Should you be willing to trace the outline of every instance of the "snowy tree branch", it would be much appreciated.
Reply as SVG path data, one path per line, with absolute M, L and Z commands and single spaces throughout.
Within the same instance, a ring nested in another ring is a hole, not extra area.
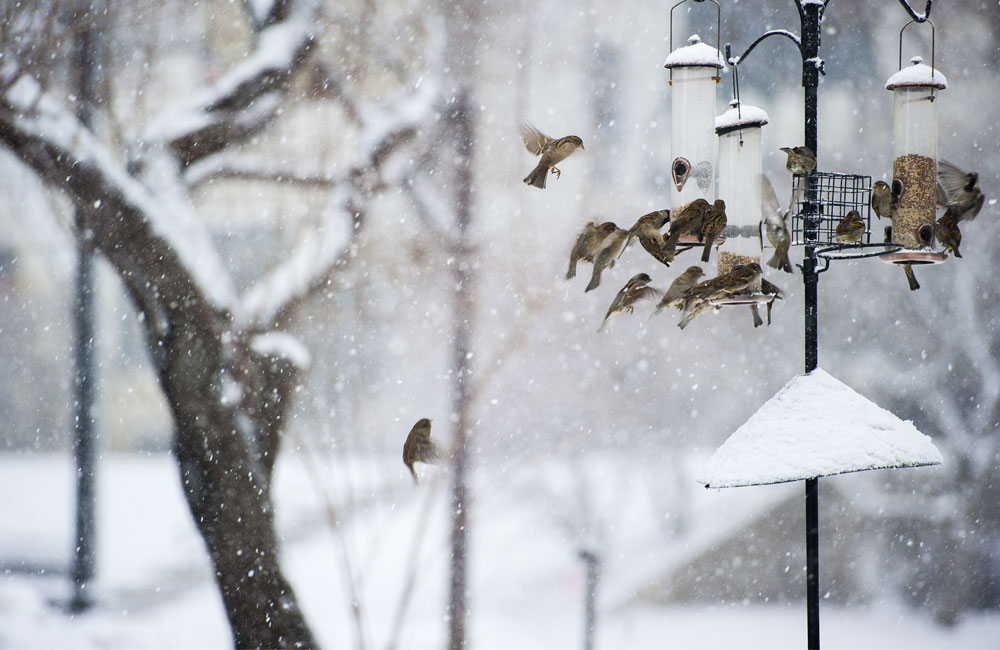
M 45 180 L 69 194 L 77 206 L 90 206 L 84 215 L 86 227 L 93 231 L 95 243 L 122 272 L 122 278 L 142 283 L 134 289 L 139 293 L 154 292 L 158 297 L 157 304 L 174 305 L 200 312 L 229 310 L 234 300 L 235 293 L 205 229 L 183 209 L 167 211 L 163 202 L 138 181 L 124 172 L 105 148 L 71 112 L 44 94 L 33 78 L 22 76 L 3 97 L 0 112 L 0 139 Z M 147 286 L 143 278 L 152 280 Z
M 276 114 L 293 75 L 306 60 L 314 39 L 315 7 L 312 1 L 297 2 L 274 0 L 258 34 L 256 50 L 215 84 L 195 94 L 193 99 L 181 105 L 169 108 L 152 120 L 142 139 L 144 144 L 151 147 L 166 146 L 183 164 L 187 165 L 245 139 L 261 130 Z
M 387 105 L 369 108 L 366 112 L 380 118 L 367 123 L 360 135 L 361 146 L 354 162 L 343 172 L 330 180 L 333 190 L 323 227 L 303 240 L 282 264 L 272 270 L 243 296 L 235 315 L 239 325 L 251 329 L 274 327 L 284 322 L 298 304 L 328 284 L 330 274 L 337 265 L 347 260 L 356 233 L 361 227 L 369 200 L 373 193 L 385 187 L 383 168 L 393 154 L 415 137 L 421 124 L 430 119 L 438 91 L 430 84 L 425 84 L 404 98 L 390 101 Z

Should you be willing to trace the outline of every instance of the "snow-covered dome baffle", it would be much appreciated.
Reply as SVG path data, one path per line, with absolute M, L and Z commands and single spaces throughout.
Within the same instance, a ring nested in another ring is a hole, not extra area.
M 664 64 L 664 68 L 687 67 L 713 67 L 721 69 L 725 68 L 725 61 L 719 50 L 701 41 L 700 37 L 696 34 L 688 38 L 688 46 L 680 47 L 669 54 Z
M 898 87 L 913 86 L 923 86 L 943 89 L 947 88 L 947 78 L 939 71 L 923 63 L 922 57 L 916 56 L 910 59 L 911 66 L 901 69 L 887 80 L 885 86 L 886 90 L 893 90 Z
M 769 122 L 768 114 L 762 109 L 754 106 L 742 104 L 736 105 L 736 99 L 730 103 L 731 108 L 715 119 L 716 134 L 721 135 L 740 128 L 763 126 Z
M 820 368 L 810 373 L 796 376 L 769 400 L 718 449 L 709 460 L 699 479 L 706 487 L 719 488 L 779 483 L 866 470 L 937 465 L 942 463 L 942 456 L 929 437 L 919 432 L 910 421 L 904 421 L 865 398 Z

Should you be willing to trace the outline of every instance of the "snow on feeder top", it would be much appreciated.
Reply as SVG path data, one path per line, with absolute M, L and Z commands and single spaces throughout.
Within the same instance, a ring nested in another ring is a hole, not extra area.
M 894 93 L 893 170 L 892 191 L 897 198 L 892 220 L 892 240 L 910 250 L 927 249 L 933 241 L 936 203 L 938 143 L 938 116 L 937 93 L 948 86 L 943 74 L 924 63 L 920 56 L 910 59 L 911 66 L 901 69 L 887 80 L 885 87 Z
M 724 241 L 719 248 L 718 268 L 719 274 L 728 273 L 736 264 L 760 263 L 762 254 L 760 231 L 762 196 L 762 164 L 761 127 L 769 121 L 765 111 L 756 107 L 742 104 L 737 100 L 732 100 L 729 110 L 715 119 L 715 130 L 718 137 L 718 197 L 726 201 L 727 226 L 723 232 Z
M 718 488 L 771 484 L 867 470 L 940 465 L 944 460 L 930 437 L 917 430 L 911 421 L 905 421 L 875 404 L 820 368 L 793 378 L 727 439 L 716 451 L 697 478 L 705 487 Z
M 718 49 L 702 42 L 698 35 L 692 35 L 688 40 L 689 45 L 673 50 L 663 66 L 670 70 L 671 99 L 671 207 L 673 215 L 679 213 L 682 208 L 695 199 L 702 198 L 712 203 L 715 197 L 715 171 L 716 139 L 714 131 L 714 117 L 716 113 L 716 87 L 721 69 L 725 67 L 724 59 Z

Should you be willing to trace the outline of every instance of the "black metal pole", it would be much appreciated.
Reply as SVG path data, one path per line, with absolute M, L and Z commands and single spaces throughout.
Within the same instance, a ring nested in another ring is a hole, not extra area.
M 584 641 L 583 646 L 584 650 L 593 650 L 596 627 L 596 597 L 600 572 L 600 558 L 592 551 L 584 549 L 578 552 L 579 557 L 585 562 L 587 571 L 584 619 Z
M 818 155 L 818 86 L 822 63 L 819 57 L 822 13 L 826 6 L 815 2 L 799 2 L 799 9 L 802 26 L 802 44 L 804 100 L 804 132 L 806 146 Z M 818 366 L 818 286 L 817 259 L 814 243 L 818 236 L 818 218 L 815 191 L 806 176 L 806 212 L 804 221 L 806 244 L 802 269 L 805 295 L 804 322 L 805 371 L 810 372 Z M 809 650 L 818 650 L 820 646 L 819 595 L 819 551 L 818 478 L 805 480 L 806 561 L 807 581 L 807 641 Z
M 75 463 L 77 500 L 73 560 L 70 572 L 74 590 L 69 606 L 71 611 L 83 611 L 93 603 L 90 588 L 95 571 L 96 539 L 95 513 L 96 507 L 96 465 L 97 447 L 94 430 L 96 393 L 94 295 L 95 287 L 91 236 L 85 222 L 84 215 L 78 211 L 76 216 L 78 257 L 76 272 L 74 314 L 75 346 L 73 455 Z M 87 26 L 79 32 L 74 44 L 73 62 L 78 84 L 78 103 L 77 116 L 84 125 L 91 129 L 98 79 L 98 31 Z M 97 14 L 99 0 L 94 1 L 87 16 L 77 16 L 77 20 L 92 20 Z

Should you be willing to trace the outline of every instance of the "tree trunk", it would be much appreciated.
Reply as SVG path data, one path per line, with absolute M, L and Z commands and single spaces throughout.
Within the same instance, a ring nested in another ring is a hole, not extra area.
M 454 382 L 453 393 L 453 411 L 457 416 L 453 442 L 452 479 L 451 584 L 448 610 L 449 630 L 449 647 L 453 650 L 464 649 L 466 642 L 467 600 L 467 542 L 469 501 L 466 474 L 468 462 L 468 428 L 471 421 L 470 381 L 471 371 L 469 365 L 471 348 L 470 337 L 474 315 L 474 276 L 469 251 L 469 231 L 473 201 L 472 176 L 474 125 L 471 107 L 471 91 L 464 87 L 456 98 L 449 114 L 447 132 L 454 138 L 456 154 L 454 207 L 458 234 L 458 252 L 453 272 L 455 283 L 454 325 L 452 337 Z

